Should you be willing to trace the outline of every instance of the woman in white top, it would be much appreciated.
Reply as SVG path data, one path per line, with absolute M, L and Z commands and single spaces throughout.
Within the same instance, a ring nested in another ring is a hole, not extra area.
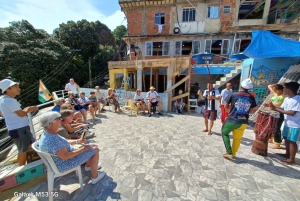
M 141 90 L 137 89 L 136 94 L 134 96 L 135 104 L 137 108 L 136 107 L 136 112 L 138 116 L 139 114 L 140 107 L 142 107 L 143 111 L 143 114 L 145 114 L 146 105 L 144 101 L 144 98 L 142 97 Z

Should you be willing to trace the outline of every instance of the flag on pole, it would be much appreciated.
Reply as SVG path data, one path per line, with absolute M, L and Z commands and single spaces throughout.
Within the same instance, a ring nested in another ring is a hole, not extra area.
M 39 82 L 39 89 L 38 100 L 43 103 L 51 99 L 53 97 L 50 94 L 50 93 L 41 80 Z

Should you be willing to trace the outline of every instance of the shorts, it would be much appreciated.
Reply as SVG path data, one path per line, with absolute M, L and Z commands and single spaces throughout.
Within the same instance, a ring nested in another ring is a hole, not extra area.
M 206 119 L 208 119 L 212 121 L 215 121 L 217 117 L 217 110 L 208 110 L 204 109 L 203 112 L 203 117 Z
M 103 104 L 107 101 L 103 99 L 98 99 L 99 102 Z
M 285 126 L 284 126 L 282 134 L 283 136 L 284 137 L 290 141 L 295 142 L 297 142 L 299 138 L 300 128 L 292 128 Z
M 158 105 L 158 101 L 154 102 L 151 102 L 151 106 L 157 106 Z
M 32 132 L 31 134 L 30 127 L 28 126 L 20 128 L 17 129 L 11 130 L 8 131 L 9 135 L 14 141 L 15 145 L 16 144 L 18 151 L 19 152 L 26 152 L 30 148 L 31 142 L 32 144 L 35 140 L 33 137 Z

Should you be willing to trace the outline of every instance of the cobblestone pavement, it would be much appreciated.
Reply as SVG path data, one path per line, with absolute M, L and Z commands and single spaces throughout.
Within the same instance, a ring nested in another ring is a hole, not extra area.
M 77 201 L 110 200 L 138 201 L 175 200 L 266 200 L 300 200 L 300 169 L 299 165 L 289 166 L 279 164 L 280 157 L 274 153 L 278 152 L 284 153 L 284 150 L 269 150 L 269 157 L 262 157 L 251 152 L 254 137 L 253 130 L 250 126 L 245 132 L 243 140 L 235 161 L 233 162 L 223 159 L 222 155 L 225 151 L 220 133 L 221 125 L 220 120 L 216 121 L 213 135 L 209 136 L 201 131 L 204 126 L 202 117 L 196 114 L 188 115 L 181 115 L 173 113 L 166 114 L 162 116 L 154 115 L 150 118 L 146 116 L 130 116 L 126 113 L 118 114 L 108 111 L 98 117 L 93 126 L 97 136 L 91 140 L 99 145 L 101 152 L 101 157 L 100 161 L 103 169 L 107 174 L 104 179 L 92 186 L 90 179 L 90 173 L 85 173 L 82 167 L 84 182 L 84 190 L 80 191 L 78 180 L 74 172 L 55 180 L 55 190 L 59 196 L 57 200 L 73 200 Z M 47 192 L 47 182 L 45 181 L 26 192 Z M 18 200 L 37 200 L 36 198 L 22 198 Z M 296 162 L 300 164 L 299 153 Z M 39 198 L 38 200 L 46 200 L 48 198 Z

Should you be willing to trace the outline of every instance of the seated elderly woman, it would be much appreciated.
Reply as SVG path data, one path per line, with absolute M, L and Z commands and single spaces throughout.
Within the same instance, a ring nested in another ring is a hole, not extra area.
M 146 104 L 143 97 L 141 93 L 141 90 L 137 89 L 135 96 L 134 94 L 134 99 L 136 107 L 137 107 L 136 110 L 138 116 L 139 114 L 140 107 L 142 107 L 143 111 L 143 114 L 145 114 L 146 106 Z
M 84 121 L 84 123 L 89 123 L 89 121 L 87 119 L 87 111 L 81 106 L 81 102 L 76 98 L 74 97 L 74 93 L 71 91 L 69 91 L 68 94 L 68 98 L 66 98 L 66 102 L 71 103 L 69 104 L 74 104 L 74 111 L 76 112 L 80 112 L 82 114 Z
M 114 109 L 116 113 L 118 109 L 119 112 L 123 112 L 122 111 L 118 102 L 116 99 L 117 96 L 115 94 L 112 88 L 108 88 L 107 93 L 107 99 L 109 103 L 114 105 Z
M 51 156 L 59 171 L 64 172 L 80 165 L 86 162 L 85 171 L 91 171 L 92 179 L 92 184 L 95 184 L 105 176 L 105 172 L 98 171 L 99 167 L 99 150 L 97 146 L 93 144 L 85 144 L 82 148 L 76 149 L 71 145 L 78 142 L 81 143 L 81 140 L 67 140 L 57 134 L 58 129 L 61 125 L 61 115 L 57 112 L 51 112 L 53 111 L 44 113 L 40 116 L 39 121 L 41 125 L 45 130 L 40 139 L 39 144 L 39 148 L 43 151 L 56 156 Z

